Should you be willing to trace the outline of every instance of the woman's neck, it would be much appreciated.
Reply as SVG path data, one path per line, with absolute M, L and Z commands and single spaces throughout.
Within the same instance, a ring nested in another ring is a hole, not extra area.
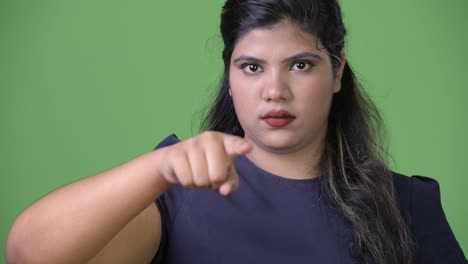
M 252 151 L 246 155 L 249 159 L 259 167 L 268 172 L 283 177 L 293 179 L 310 179 L 320 176 L 320 164 L 321 155 L 323 152 L 323 144 L 316 144 L 309 147 L 294 151 L 286 152 L 274 152 L 255 145 Z

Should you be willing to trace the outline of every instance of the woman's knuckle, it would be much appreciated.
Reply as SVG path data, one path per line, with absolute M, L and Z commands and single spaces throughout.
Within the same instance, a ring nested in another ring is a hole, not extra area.
M 193 180 L 191 178 L 187 177 L 180 177 L 179 180 L 180 184 L 184 186 L 189 187 L 193 186 Z

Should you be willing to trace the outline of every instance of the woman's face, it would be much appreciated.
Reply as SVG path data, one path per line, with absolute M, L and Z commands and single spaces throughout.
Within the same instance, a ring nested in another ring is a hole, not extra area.
M 270 28 L 265 28 L 251 30 L 239 39 L 235 47 L 231 58 L 229 75 L 230 91 L 239 121 L 245 132 L 245 138 L 258 147 L 271 152 L 282 153 L 294 152 L 306 148 L 314 149 L 323 142 L 326 134 L 328 115 L 333 95 L 340 90 L 341 68 L 334 74 L 328 54 L 314 36 L 301 30 L 293 24 L 288 22 L 281 22 Z

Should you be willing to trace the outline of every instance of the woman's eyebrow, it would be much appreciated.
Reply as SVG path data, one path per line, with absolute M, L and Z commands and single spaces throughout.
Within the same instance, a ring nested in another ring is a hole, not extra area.
M 301 52 L 296 54 L 295 54 L 286 58 L 282 60 L 282 63 L 287 62 L 288 62 L 304 58 L 312 58 L 320 60 L 323 59 L 321 58 L 323 57 L 318 54 L 311 52 Z
M 312 52 L 302 52 L 295 54 L 286 58 L 282 60 L 282 63 L 296 60 L 309 57 L 310 58 L 321 60 L 323 58 L 320 55 Z M 261 64 L 265 64 L 266 62 L 265 60 L 261 59 L 251 56 L 246 55 L 242 55 L 232 61 L 234 62 L 232 63 L 236 64 L 240 61 L 246 61 L 257 62 Z
M 252 56 L 251 56 L 244 55 L 240 56 L 233 61 L 234 64 L 236 64 L 240 61 L 246 61 L 257 62 L 261 64 L 265 64 L 266 62 L 265 60 L 257 58 Z

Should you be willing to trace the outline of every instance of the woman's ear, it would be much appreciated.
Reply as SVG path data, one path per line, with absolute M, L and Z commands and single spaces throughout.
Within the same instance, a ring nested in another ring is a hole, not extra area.
M 346 65 L 346 56 L 344 52 L 341 52 L 340 57 L 340 65 L 335 74 L 334 86 L 333 91 L 334 93 L 338 93 L 341 89 L 341 81 L 345 65 Z

